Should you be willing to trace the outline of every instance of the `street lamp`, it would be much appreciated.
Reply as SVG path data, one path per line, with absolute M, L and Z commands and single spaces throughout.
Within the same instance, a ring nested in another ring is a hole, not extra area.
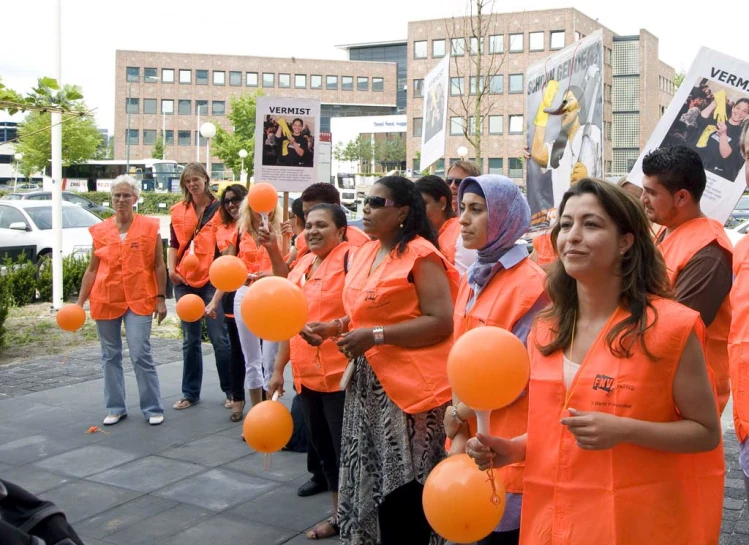
M 14 185 L 14 193 L 16 190 L 18 173 L 19 167 L 19 163 L 22 159 L 23 157 L 23 153 L 18 152 L 14 154 L 14 158 L 16 162 L 15 168 Z
M 242 184 L 246 184 L 247 180 L 247 175 L 244 169 L 244 159 L 247 157 L 248 153 L 245 149 L 241 149 L 238 153 L 238 154 L 241 159 L 241 166 L 240 181 Z
M 201 124 L 200 133 L 202 137 L 206 139 L 206 169 L 210 178 L 211 174 L 211 162 L 210 143 L 210 139 L 214 137 L 216 133 L 216 128 L 214 124 L 209 122 Z
M 460 145 L 456 150 L 459 157 L 464 161 L 468 154 L 468 150 L 466 146 L 465 146 Z

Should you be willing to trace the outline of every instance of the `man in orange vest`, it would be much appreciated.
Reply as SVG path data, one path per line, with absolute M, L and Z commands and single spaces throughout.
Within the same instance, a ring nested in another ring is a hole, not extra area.
M 706 177 L 702 161 L 696 151 L 684 146 L 653 149 L 643 160 L 643 190 L 641 200 L 649 220 L 662 226 L 655 240 L 663 255 L 676 300 L 698 312 L 707 328 L 705 351 L 706 360 L 713 373 L 721 414 L 726 405 L 730 394 L 727 342 L 731 319 L 731 306 L 729 295 L 732 283 L 732 246 L 721 224 L 703 214 L 700 208 L 700 200 L 706 186 Z

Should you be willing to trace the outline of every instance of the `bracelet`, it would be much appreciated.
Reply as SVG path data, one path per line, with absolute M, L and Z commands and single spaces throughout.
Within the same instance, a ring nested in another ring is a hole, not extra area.
M 458 421 L 461 425 L 466 423 L 464 419 L 460 418 L 457 406 L 452 406 L 452 410 L 451 413 L 453 418 Z
M 374 345 L 378 346 L 384 344 L 384 326 L 377 326 L 373 328 Z

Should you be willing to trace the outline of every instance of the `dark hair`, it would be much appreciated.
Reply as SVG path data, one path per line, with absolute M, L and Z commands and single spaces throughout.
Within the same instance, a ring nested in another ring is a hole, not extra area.
M 408 243 L 417 236 L 423 237 L 439 249 L 436 232 L 427 218 L 423 198 L 413 182 L 401 176 L 386 176 L 375 182 L 387 188 L 393 201 L 399 206 L 406 206 L 410 208 L 396 239 L 396 248 L 399 255 L 404 253 Z
M 301 198 L 297 198 L 292 201 L 291 207 L 291 211 L 294 216 L 298 218 L 302 221 L 304 221 L 303 202 Z
M 322 182 L 312 184 L 306 188 L 304 190 L 301 195 L 301 202 L 316 202 L 340 205 L 340 195 L 336 187 L 329 183 Z
M 232 184 L 223 190 L 220 195 L 221 206 L 219 208 L 222 224 L 227 225 L 236 221 L 231 216 L 226 208 L 224 198 L 227 192 L 231 191 L 236 195 L 244 199 L 248 192 L 248 190 L 242 184 Z
M 294 118 L 292 121 L 291 125 L 292 125 L 298 121 L 299 121 L 303 128 L 304 128 L 304 121 L 300 118 Z
M 655 309 L 649 301 L 650 297 L 670 297 L 671 291 L 664 259 L 652 240 L 649 222 L 642 207 L 636 198 L 616 185 L 603 181 L 586 178 L 571 186 L 563 196 L 559 209 L 559 218 L 563 215 L 568 199 L 588 194 L 594 195 L 617 228 L 619 234 L 631 233 L 634 237 L 633 245 L 622 257 L 620 274 L 621 278 L 620 304 L 632 314 L 614 326 L 606 337 L 606 343 L 613 354 L 618 357 L 631 357 L 631 346 L 638 342 L 646 354 L 653 359 L 644 342 L 645 332 L 652 327 L 657 318 L 657 314 L 651 323 L 647 323 L 647 308 Z M 552 304 L 539 314 L 539 318 L 551 321 L 553 330 L 556 336 L 549 344 L 538 347 L 542 354 L 547 355 L 570 345 L 578 307 L 578 297 L 575 279 L 568 275 L 560 259 L 548 267 L 546 286 Z M 552 245 L 556 250 L 558 236 L 561 228 L 559 219 L 551 230 Z
M 316 210 L 325 211 L 329 213 L 337 229 L 344 228 L 344 235 L 343 240 L 347 241 L 345 230 L 347 227 L 347 220 L 346 215 L 342 208 L 338 205 L 326 203 L 321 203 L 314 206 L 309 210 L 307 215 Z
M 569 92 L 571 92 L 579 104 L 580 110 L 578 114 L 578 118 L 583 120 L 587 120 L 587 108 L 586 103 L 585 94 L 582 88 L 572 84 L 569 88 Z
M 415 183 L 416 187 L 420 193 L 425 193 L 431 196 L 437 203 L 443 196 L 447 203 L 443 216 L 447 219 L 454 217 L 458 214 L 452 209 L 452 193 L 450 188 L 447 184 L 441 177 L 434 175 L 429 175 L 418 179 Z
M 741 155 L 744 159 L 749 159 L 749 144 L 748 146 L 749 138 L 749 121 L 745 121 L 740 135 L 739 146 L 740 151 Z
M 703 163 L 698 153 L 689 147 L 679 145 L 677 146 L 657 148 L 643 157 L 642 167 L 643 173 L 648 176 L 655 176 L 660 184 L 664 186 L 672 195 L 682 189 L 687 190 L 698 204 L 706 186 L 706 177 Z
M 733 107 L 734 107 L 741 103 L 747 103 L 749 106 L 749 98 L 744 97 L 739 99 L 734 103 Z

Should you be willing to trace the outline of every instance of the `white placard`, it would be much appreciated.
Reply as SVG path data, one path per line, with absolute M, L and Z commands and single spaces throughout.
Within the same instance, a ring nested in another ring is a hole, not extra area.
M 445 155 L 445 144 L 447 113 L 450 58 L 447 54 L 423 80 L 423 90 L 424 102 L 421 151 L 420 162 L 420 169 L 422 172 Z

